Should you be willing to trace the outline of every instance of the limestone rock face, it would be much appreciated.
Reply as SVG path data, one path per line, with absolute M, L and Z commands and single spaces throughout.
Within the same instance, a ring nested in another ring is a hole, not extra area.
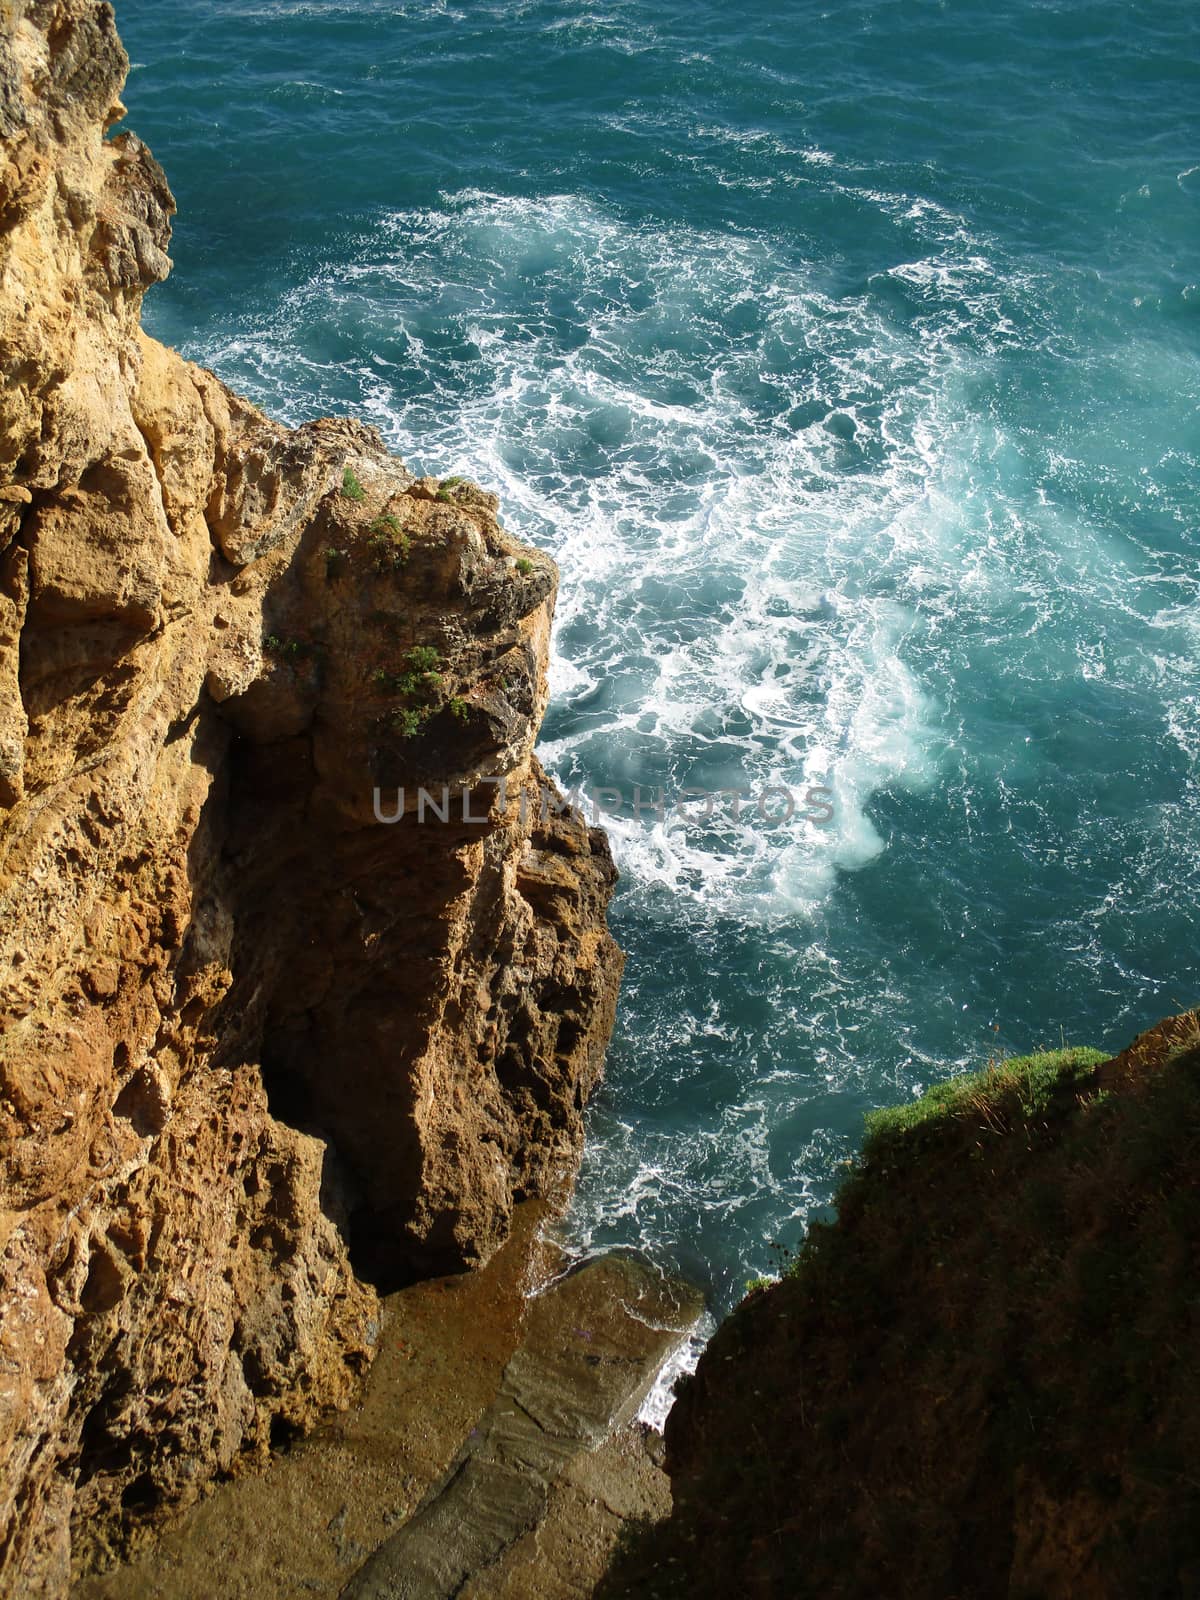
M 621 960 L 603 919 L 614 876 L 605 840 L 560 803 L 531 753 L 546 699 L 545 666 L 556 575 L 550 560 L 515 543 L 497 523 L 495 499 L 470 485 L 414 479 L 368 427 L 322 420 L 289 432 L 139 330 L 141 294 L 166 273 L 172 199 L 162 171 L 133 134 L 109 138 L 127 65 L 109 6 L 89 0 L 11 0 L 0 12 L 0 1203 L 0 1593 L 63 1594 L 71 1569 L 127 1548 L 155 1515 L 348 1398 L 376 1337 L 375 1285 L 481 1262 L 505 1236 L 514 1202 L 569 1182 L 614 1009 Z

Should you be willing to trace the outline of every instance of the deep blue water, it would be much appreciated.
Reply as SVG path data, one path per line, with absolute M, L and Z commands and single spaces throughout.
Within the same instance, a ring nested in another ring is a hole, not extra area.
M 347 410 L 368 417 L 418 470 L 467 473 L 500 490 L 508 525 L 556 554 L 564 575 L 544 758 L 567 784 L 832 787 L 834 825 L 734 823 L 724 802 L 709 827 L 623 815 L 612 827 L 623 878 L 612 920 L 630 957 L 621 1018 L 569 1228 L 576 1245 L 640 1244 L 709 1283 L 721 1310 L 828 1195 L 868 1110 L 999 1052 L 1075 1041 L 1119 1048 L 1140 1027 L 1195 1000 L 1199 752 L 1200 11 L 1185 0 L 1013 0 L 717 6 L 700 0 L 411 0 L 128 0 L 117 16 L 133 61 L 128 119 L 166 166 L 179 202 L 174 276 L 147 301 L 147 325 L 287 421 Z

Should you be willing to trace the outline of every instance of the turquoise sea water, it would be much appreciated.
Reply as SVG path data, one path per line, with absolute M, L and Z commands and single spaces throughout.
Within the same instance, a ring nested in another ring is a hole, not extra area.
M 166 166 L 180 205 L 172 278 L 148 299 L 148 326 L 286 420 L 347 411 L 366 416 L 418 470 L 467 473 L 500 490 L 508 524 L 558 557 L 563 577 L 544 758 L 566 784 L 832 787 L 834 825 L 735 823 L 723 805 L 708 828 L 623 814 L 611 827 L 623 878 L 612 920 L 629 957 L 624 1002 L 569 1229 L 580 1249 L 635 1243 L 708 1283 L 720 1311 L 828 1195 L 868 1110 L 993 1053 L 1072 1041 L 1119 1047 L 1140 1027 L 1195 1000 L 1200 724 L 1200 258 L 1200 11 L 1183 1 L 1017 0 L 714 6 L 702 0 L 278 0 L 129 0 L 117 17 L 133 60 L 128 119 Z

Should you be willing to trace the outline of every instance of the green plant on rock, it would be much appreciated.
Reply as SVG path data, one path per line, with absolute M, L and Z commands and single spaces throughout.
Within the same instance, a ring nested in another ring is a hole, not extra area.
M 441 659 L 439 651 L 431 646 L 414 646 L 407 653 L 406 660 L 411 670 L 415 672 L 424 672 L 437 671 L 441 665 Z
M 797 1251 L 780 1240 L 770 1240 L 768 1246 L 768 1251 L 775 1274 L 781 1276 L 789 1272 L 796 1258 Z
M 446 683 L 441 654 L 437 648 L 429 645 L 415 645 L 406 650 L 398 671 L 381 664 L 370 673 L 370 681 L 376 689 L 401 696 L 402 703 L 375 718 L 375 726 L 388 728 L 400 738 L 414 738 L 432 717 L 444 711 L 460 723 L 468 722 L 472 712 L 471 703 L 461 695 L 446 696 Z
M 398 707 L 385 719 L 396 733 L 406 738 L 415 736 L 426 722 L 443 704 L 444 677 L 441 671 L 441 655 L 435 647 L 420 645 L 409 648 L 403 659 L 404 670 L 394 672 L 381 665 L 372 673 L 372 682 L 379 688 L 399 694 L 410 703 Z M 452 714 L 463 720 L 469 713 L 468 702 L 455 696 L 448 704 Z
M 377 516 L 368 526 L 368 546 L 374 554 L 374 569 L 379 575 L 398 570 L 406 563 L 410 548 L 410 541 L 395 515 L 388 513 Z
M 524 576 L 529 575 L 534 570 L 532 561 L 526 557 L 519 557 L 516 561 L 516 568 L 519 573 Z
M 384 513 L 374 518 L 368 526 L 368 532 L 375 535 L 383 534 L 395 539 L 405 538 L 402 527 L 397 517 L 391 513 Z
M 431 714 L 431 707 L 402 707 L 393 712 L 390 719 L 393 731 L 403 738 L 410 738 L 418 734 Z
M 272 633 L 265 636 L 263 640 L 264 652 L 294 666 L 303 659 L 320 657 L 325 647 L 318 642 L 282 636 Z
M 351 467 L 347 465 L 344 470 L 341 491 L 343 496 L 353 501 L 360 502 L 366 498 L 366 491 Z
M 463 485 L 465 481 L 461 476 L 452 476 L 442 479 L 434 497 L 439 501 L 446 503 L 452 503 L 456 498 L 454 491 Z
M 373 682 L 382 687 L 409 697 L 425 699 L 435 698 L 444 681 L 441 674 L 436 672 L 408 672 L 396 673 L 382 667 L 373 672 Z

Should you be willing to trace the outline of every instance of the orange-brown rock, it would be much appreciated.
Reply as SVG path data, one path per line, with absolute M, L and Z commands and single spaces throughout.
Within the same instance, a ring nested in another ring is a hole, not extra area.
M 0 1261 L 0 1593 L 62 1594 L 76 1565 L 127 1547 L 152 1517 L 348 1397 L 375 1339 L 375 1286 L 482 1261 L 505 1236 L 514 1202 L 569 1182 L 612 1017 L 620 960 L 603 919 L 614 875 L 604 839 L 559 804 L 532 753 L 546 696 L 545 663 L 556 576 L 550 560 L 515 543 L 497 523 L 495 499 L 468 485 L 415 480 L 369 429 L 350 421 L 315 421 L 290 433 L 140 331 L 141 294 L 167 271 L 171 196 L 161 170 L 133 134 L 108 139 L 127 65 L 108 6 L 89 0 L 11 0 L 0 12 Z M 447 822 L 417 811 L 417 785 L 454 790 Z

